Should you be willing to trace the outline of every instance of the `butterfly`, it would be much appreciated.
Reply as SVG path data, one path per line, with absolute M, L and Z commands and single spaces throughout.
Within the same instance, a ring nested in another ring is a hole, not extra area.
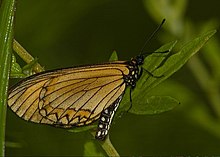
M 141 77 L 143 69 L 141 66 L 144 62 L 144 55 L 138 55 L 138 56 L 128 61 L 115 61 L 102 64 L 98 64 L 60 69 L 56 70 L 41 72 L 26 78 L 18 83 L 9 90 L 8 99 L 8 105 L 15 114 L 27 121 L 46 124 L 66 128 L 68 128 L 88 125 L 98 120 L 98 125 L 95 138 L 103 141 L 107 135 L 114 115 L 121 101 L 126 88 L 129 86 L 134 89 L 139 78 Z

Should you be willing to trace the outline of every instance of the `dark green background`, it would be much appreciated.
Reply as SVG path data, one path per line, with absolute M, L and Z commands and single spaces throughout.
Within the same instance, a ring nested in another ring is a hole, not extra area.
M 39 62 L 47 69 L 59 68 L 87 64 L 107 62 L 113 50 L 117 51 L 120 60 L 128 60 L 132 57 L 137 55 L 146 39 L 146 35 L 150 34 L 158 25 L 148 13 L 141 0 L 34 0 L 18 0 L 17 7 L 15 31 L 15 37 L 19 42 L 23 46 L 34 56 L 39 58 Z M 188 68 L 185 66 L 173 76 L 167 82 L 157 87 L 153 94 L 158 95 L 157 90 L 164 95 L 169 95 L 178 99 L 182 104 L 173 110 L 159 115 L 139 116 L 126 113 L 119 119 L 113 122 L 110 132 L 110 137 L 114 146 L 120 155 L 187 155 L 191 154 L 196 155 L 215 155 L 220 154 L 220 132 L 219 127 L 215 125 L 217 120 L 220 127 L 220 122 L 214 117 L 206 104 L 206 98 Z M 6 155 L 10 156 L 15 155 L 21 156 L 28 155 L 83 155 L 85 141 L 90 140 L 96 143 L 87 132 L 75 133 L 71 133 L 65 130 L 49 126 L 30 123 L 25 121 L 18 117 L 8 109 L 7 115 L 6 142 L 7 140 Z M 203 22 L 213 19 L 219 20 L 220 14 L 219 10 L 220 2 L 216 0 L 202 1 L 195 0 L 187 3 L 185 14 L 185 19 L 190 19 L 197 26 Z M 160 36 L 165 30 L 161 30 L 151 42 L 147 46 L 145 50 L 151 52 L 160 47 L 161 43 Z M 207 117 L 201 116 L 202 120 L 195 120 L 194 115 L 197 114 L 197 109 L 206 112 Z M 167 42 L 178 39 L 171 36 Z M 213 126 L 205 124 L 213 122 Z M 18 59 L 19 63 L 24 64 L 21 60 Z M 184 96 L 185 93 L 191 96 Z M 205 120 L 208 116 L 209 121 Z M 205 123 L 200 124 L 201 121 Z

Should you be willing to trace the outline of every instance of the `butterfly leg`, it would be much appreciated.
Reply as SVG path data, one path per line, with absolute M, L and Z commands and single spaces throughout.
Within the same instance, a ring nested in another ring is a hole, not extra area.
M 100 140 L 104 140 L 107 135 L 110 128 L 111 122 L 116 111 L 121 101 L 123 93 L 112 105 L 102 111 L 99 119 L 98 126 L 98 127 L 95 138 Z
M 130 88 L 130 106 L 128 110 L 127 111 L 128 113 L 129 111 L 132 107 L 132 97 L 131 96 L 133 88 Z
M 149 75 L 154 78 L 161 78 L 165 76 L 163 75 L 157 76 L 152 73 L 149 71 L 145 69 L 141 68 L 142 70 L 143 72 L 143 70 Z

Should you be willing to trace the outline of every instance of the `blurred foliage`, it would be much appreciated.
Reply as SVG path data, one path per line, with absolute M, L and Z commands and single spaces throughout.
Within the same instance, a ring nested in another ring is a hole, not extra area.
M 67 0 L 63 2 L 56 0 L 44 0 L 32 1 L 25 0 L 18 1 L 15 31 L 15 37 L 19 42 L 23 46 L 35 57 L 39 57 L 39 61 L 47 70 L 49 69 L 104 62 L 108 60 L 113 50 L 116 50 L 120 60 L 127 60 L 138 54 L 142 45 L 146 39 L 146 34 L 151 34 L 163 18 L 167 18 L 162 30 L 158 33 L 147 47 L 145 51 L 151 52 L 165 43 L 178 39 L 179 41 L 175 47 L 174 51 L 180 50 L 180 46 L 194 38 L 208 31 L 218 27 L 219 8 L 220 2 L 213 0 L 207 2 L 180 0 L 142 0 L 133 1 L 129 0 L 125 1 L 107 0 L 100 1 L 96 0 L 91 1 L 81 0 Z M 113 122 L 110 132 L 110 139 L 120 155 L 190 155 L 188 154 L 215 155 L 220 154 L 220 120 L 219 82 L 220 75 L 219 68 L 220 60 L 219 32 L 204 48 L 199 55 L 192 58 L 188 64 L 169 79 L 153 90 L 151 95 L 162 96 L 169 96 L 173 97 L 181 103 L 177 108 L 169 112 L 157 115 L 146 116 L 139 116 L 127 113 L 122 116 Z M 73 133 L 65 130 L 44 125 L 39 125 L 23 121 L 10 111 L 7 114 L 6 142 L 7 140 L 6 155 L 11 156 L 38 155 L 55 155 L 59 156 L 70 155 L 103 155 L 98 151 L 101 147 L 94 148 L 94 143 L 91 143 L 92 137 L 86 132 Z M 19 147 L 14 147 L 12 143 L 18 143 Z M 17 62 L 22 63 L 22 61 L 17 58 Z M 112 59 L 117 58 L 113 55 Z

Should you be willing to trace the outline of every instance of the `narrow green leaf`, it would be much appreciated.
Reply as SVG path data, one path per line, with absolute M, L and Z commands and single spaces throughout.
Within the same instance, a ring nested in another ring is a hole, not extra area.
M 114 50 L 111 55 L 109 59 L 109 61 L 117 61 L 118 59 L 117 52 Z
M 214 35 L 216 31 L 214 30 L 208 32 L 193 40 L 187 44 L 177 53 L 172 55 L 165 61 L 163 65 L 161 65 L 157 70 L 157 68 L 153 71 L 153 75 L 156 76 L 161 76 L 163 77 L 155 78 L 157 77 L 152 77 L 145 73 L 143 75 L 139 81 L 132 95 L 133 104 L 134 104 L 130 112 L 138 114 L 139 112 L 136 111 L 142 110 L 143 107 L 139 107 L 142 106 L 138 104 L 146 105 L 149 105 L 148 95 L 150 90 L 157 85 L 166 79 L 182 67 L 195 53 L 199 51 L 204 44 Z M 157 112 L 162 112 L 160 111 L 149 111 L 150 113 Z M 150 70 L 154 66 L 150 66 L 152 64 L 151 63 L 149 63 Z M 146 70 L 147 69 L 149 68 L 145 66 Z M 151 62 L 151 60 L 148 61 Z M 166 111 L 166 110 L 167 109 L 163 110 Z M 128 104 L 128 99 L 127 102 Z
M 144 85 L 145 89 L 142 88 L 142 91 L 147 92 L 152 88 L 154 87 L 166 79 L 181 68 L 195 53 L 199 51 L 204 44 L 213 36 L 216 31 L 211 31 L 195 39 L 187 44 L 177 53 L 170 56 L 163 65 L 154 71 L 153 74 L 156 76 L 163 76 L 161 75 L 165 76 L 160 78 L 150 77 L 148 75 L 148 78 L 145 83 Z
M 166 44 L 162 46 L 158 49 L 152 54 L 145 58 L 144 63 L 142 67 L 149 72 L 153 73 L 153 71 L 154 71 L 159 67 L 160 67 L 162 63 L 166 60 L 168 56 L 174 47 L 176 45 L 177 41 L 173 41 L 171 42 Z M 149 76 L 150 75 L 143 75 L 139 81 L 136 88 L 142 88 L 142 86 L 145 82 Z M 163 76 L 161 75 L 154 75 L 157 76 Z M 166 53 L 163 53 L 167 51 L 170 51 Z M 145 71 L 144 72 L 145 74 Z
M 2 2 L 1 0 L 0 17 L 0 31 L 1 29 L 0 38 L 0 156 L 4 156 L 5 148 L 5 133 L 6 117 L 7 101 L 7 97 L 8 83 L 10 71 L 11 59 L 12 48 L 13 32 L 14 17 L 15 5 L 15 0 L 3 0 Z
M 206 33 L 195 39 L 187 44 L 177 53 L 173 55 L 167 60 L 163 66 L 155 71 L 155 74 L 161 74 L 165 75 L 165 78 L 169 77 L 171 75 L 180 69 L 189 59 L 201 49 L 204 45 L 216 32 L 216 30 L 214 30 Z

